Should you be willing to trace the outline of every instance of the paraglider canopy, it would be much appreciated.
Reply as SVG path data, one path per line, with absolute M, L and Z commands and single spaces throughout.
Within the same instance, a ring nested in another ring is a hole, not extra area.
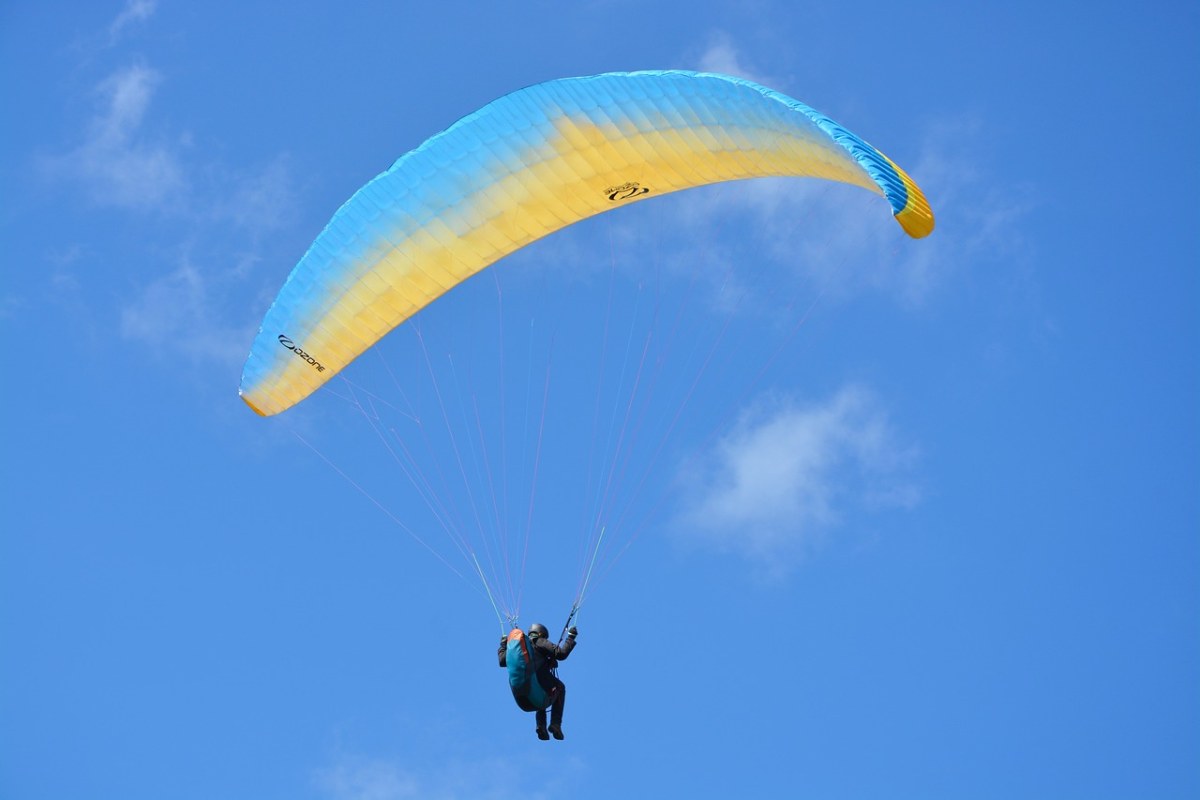
M 358 191 L 336 214 L 295 267 L 264 319 L 245 366 L 240 387 L 241 398 L 261 416 L 277 414 L 306 398 L 382 337 L 457 284 L 514 251 L 575 222 L 613 208 L 682 189 L 731 180 L 771 176 L 813 177 L 856 185 L 885 197 L 902 229 L 918 239 L 932 232 L 934 221 L 926 199 L 907 174 L 873 146 L 805 104 L 747 80 L 722 75 L 679 71 L 652 71 L 555 80 L 523 89 L 494 101 L 426 141 Z

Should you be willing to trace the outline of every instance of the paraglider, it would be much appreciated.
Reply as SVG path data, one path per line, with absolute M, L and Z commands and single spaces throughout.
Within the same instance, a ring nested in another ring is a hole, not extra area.
M 606 211 L 692 187 L 759 177 L 808 177 L 858 186 L 885 198 L 902 230 L 915 239 L 931 234 L 935 220 L 923 193 L 902 169 L 863 139 L 801 102 L 748 80 L 718 74 L 681 71 L 645 71 L 553 80 L 513 92 L 464 117 L 402 157 L 353 195 L 335 214 L 292 271 L 265 316 L 245 364 L 238 393 L 250 408 L 264 417 L 279 414 L 307 398 L 387 334 L 464 281 L 508 255 L 567 226 Z M 497 654 L 519 707 L 536 713 L 539 739 L 560 738 L 566 687 L 553 672 L 573 650 L 578 630 L 568 627 L 565 644 L 553 644 L 540 623 L 525 633 L 516 625 L 515 608 Z M 505 622 L 473 550 L 456 542 L 486 589 L 504 631 Z M 598 538 L 567 625 L 582 603 L 599 547 Z
M 562 724 L 567 686 L 557 677 L 558 662 L 567 659 L 575 647 L 578 631 L 574 625 L 565 632 L 565 643 L 554 644 L 549 639 L 548 629 L 540 623 L 534 623 L 526 633 L 515 627 L 508 635 L 502 637 L 498 651 L 499 667 L 507 669 L 510 686 L 514 699 L 523 711 L 535 712 L 536 725 L 535 732 L 539 739 L 548 740 L 552 734 L 557 741 L 564 739 Z M 550 711 L 549 726 L 546 721 L 548 707 Z

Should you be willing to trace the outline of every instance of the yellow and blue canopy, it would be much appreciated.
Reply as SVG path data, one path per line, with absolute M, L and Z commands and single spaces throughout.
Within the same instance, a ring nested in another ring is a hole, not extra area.
M 679 71 L 647 71 L 555 80 L 522 89 L 490 103 L 409 152 L 352 196 L 336 213 L 293 270 L 264 319 L 245 366 L 240 387 L 241 398 L 260 415 L 274 415 L 303 400 L 391 330 L 461 282 L 514 251 L 568 225 L 618 206 L 683 189 L 725 181 L 772 176 L 821 178 L 860 186 L 885 197 L 902 228 L 915 239 L 930 234 L 935 221 L 923 193 L 899 167 L 862 139 L 801 102 L 747 80 L 722 75 Z

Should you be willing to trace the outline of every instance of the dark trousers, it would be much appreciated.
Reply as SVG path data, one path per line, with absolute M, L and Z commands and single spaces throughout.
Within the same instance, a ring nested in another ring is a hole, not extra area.
M 555 677 L 551 676 L 544 677 L 539 676 L 538 681 L 547 692 L 553 692 L 554 699 L 550 708 L 550 724 L 560 725 L 562 721 L 565 703 L 566 688 L 564 683 Z M 546 709 L 536 710 L 536 723 L 538 728 L 546 728 Z

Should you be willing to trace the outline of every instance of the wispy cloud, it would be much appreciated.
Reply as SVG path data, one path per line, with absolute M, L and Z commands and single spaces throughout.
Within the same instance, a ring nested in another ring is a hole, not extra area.
M 878 400 L 863 387 L 848 386 L 822 402 L 809 404 L 778 398 L 766 400 L 743 415 L 731 433 L 691 464 L 679 478 L 687 511 L 678 521 L 680 535 L 721 551 L 736 553 L 772 573 L 784 573 L 836 528 L 846 513 L 882 507 L 911 507 L 920 500 L 920 491 L 910 475 L 916 455 L 914 447 L 902 443 Z
M 413 797 L 422 800 L 543 800 L 568 794 L 571 787 L 578 783 L 584 769 L 577 759 L 568 757 L 554 760 L 553 765 L 545 757 L 528 757 L 525 764 L 514 764 L 513 759 L 487 758 L 472 761 L 452 760 L 440 764 L 436 771 L 409 766 L 397 759 L 343 755 L 332 765 L 315 772 L 314 784 L 330 800 L 408 800 Z M 507 775 L 518 776 L 531 774 L 546 776 L 533 787 L 526 780 L 508 781 L 502 778 Z
M 293 174 L 284 153 L 260 165 L 228 164 L 196 152 L 184 127 L 162 115 L 160 96 L 169 86 L 159 69 L 136 59 L 98 79 L 92 91 L 93 110 L 82 122 L 77 143 L 41 160 L 45 176 L 97 206 L 155 221 L 142 252 L 129 254 L 128 284 L 133 286 L 119 310 L 120 336 L 190 367 L 202 361 L 240 364 L 262 306 L 251 310 L 233 306 L 232 299 L 244 293 L 244 282 L 253 279 L 263 236 L 287 223 L 294 209 Z M 126 34 L 147 23 L 157 10 L 155 0 L 130 0 L 103 31 L 111 48 Z M 87 271 L 86 259 L 74 258 L 70 264 L 57 265 L 56 280 L 84 281 Z M 84 253 L 87 246 L 74 243 L 72 253 Z M 147 259 L 159 268 L 145 270 Z
M 235 171 L 217 164 L 206 165 L 204 184 L 188 182 L 181 153 L 163 144 L 153 144 L 140 134 L 160 76 L 147 66 L 136 65 L 114 73 L 99 85 L 105 106 L 88 126 L 89 137 L 79 148 L 53 161 L 57 176 L 82 184 L 96 203 L 143 215 L 169 216 L 179 223 L 179 240 L 166 246 L 180 254 L 165 261 L 163 271 L 145 280 L 121 309 L 121 333 L 126 339 L 143 343 L 158 351 L 169 346 L 187 365 L 206 360 L 240 361 L 253 331 L 248 322 L 232 323 L 228 300 L 252 274 L 259 259 L 253 253 L 254 242 L 263 234 L 284 224 L 293 205 L 292 180 L 283 155 L 257 170 Z M 198 258 L 191 254 L 201 242 L 221 241 Z M 220 229 L 220 237 L 206 237 L 205 232 Z M 236 228 L 241 237 L 232 236 L 231 228 Z
M 418 780 L 411 774 L 390 761 L 357 758 L 344 760 L 332 767 L 319 771 L 317 775 L 318 788 L 333 800 L 401 800 L 426 797 Z
M 178 362 L 188 365 L 209 362 L 233 369 L 242 365 L 259 316 L 271 298 L 265 296 L 253 309 L 244 309 L 235 302 L 262 263 L 255 244 L 262 235 L 283 225 L 294 205 L 293 185 L 284 156 L 247 175 L 233 175 L 217 178 L 217 186 L 210 189 L 211 199 L 195 204 L 203 208 L 188 216 L 195 243 L 180 242 L 176 245 L 177 255 L 168 258 L 163 272 L 138 286 L 121 308 L 121 334 L 125 339 L 143 344 L 159 354 L 172 353 Z M 221 229 L 221 236 L 205 238 L 204 231 Z M 205 245 L 212 238 L 221 244 Z M 243 237 L 234 236 L 234 227 Z
M 281 154 L 260 168 L 240 171 L 236 174 L 220 174 L 212 193 L 213 197 L 206 205 L 211 209 L 208 222 L 231 223 L 254 236 L 276 230 L 284 225 L 295 212 L 295 187 L 289 157 Z
M 1031 185 L 1015 180 L 994 165 L 988 146 L 983 122 L 974 113 L 939 116 L 922 124 L 916 157 L 908 170 L 923 188 L 938 219 L 938 227 L 926 242 L 931 246 L 906 252 L 899 265 L 908 287 L 918 290 L 914 300 L 939 289 L 966 264 L 1009 267 L 1026 261 L 1028 244 L 1021 222 L 1036 210 L 1035 192 Z
M 49 158 L 46 165 L 51 174 L 60 180 L 79 185 L 84 189 L 90 199 L 100 205 L 143 210 L 177 207 L 185 185 L 184 169 L 176 148 L 145 130 L 146 115 L 162 77 L 157 71 L 143 64 L 132 64 L 116 71 L 100 82 L 96 89 L 97 109 L 86 124 L 82 143 L 65 154 Z
M 84 124 L 79 143 L 65 152 L 43 159 L 42 166 L 56 179 L 81 188 L 90 200 L 101 206 L 143 210 L 163 208 L 165 200 L 185 189 L 185 172 L 180 155 L 178 142 L 148 130 L 147 116 L 156 92 L 162 83 L 162 75 L 147 64 L 136 61 L 112 71 L 97 84 L 93 91 L 94 109 Z M 106 27 L 89 38 L 90 46 L 82 46 L 85 61 L 92 60 L 87 51 L 115 49 L 126 33 L 147 22 L 156 11 L 157 0 L 126 0 L 124 7 Z
M 209 361 L 222 363 L 234 369 L 244 358 L 253 330 L 247 325 L 231 324 L 218 299 L 228 290 L 229 272 L 216 270 L 205 272 L 186 260 L 177 269 L 152 281 L 140 290 L 137 296 L 125 305 L 121 313 L 121 334 L 127 339 L 137 341 L 162 354 L 170 353 L 180 362 L 188 365 Z
M 700 71 L 719 73 L 748 79 L 764 85 L 770 85 L 772 81 L 770 76 L 753 65 L 745 55 L 743 51 L 735 45 L 731 37 L 722 30 L 713 33 L 707 46 L 698 59 L 698 63 Z
M 157 6 L 156 0 L 127 0 L 126 5 L 108 27 L 109 43 L 113 44 L 129 29 L 148 20 L 155 13 Z

